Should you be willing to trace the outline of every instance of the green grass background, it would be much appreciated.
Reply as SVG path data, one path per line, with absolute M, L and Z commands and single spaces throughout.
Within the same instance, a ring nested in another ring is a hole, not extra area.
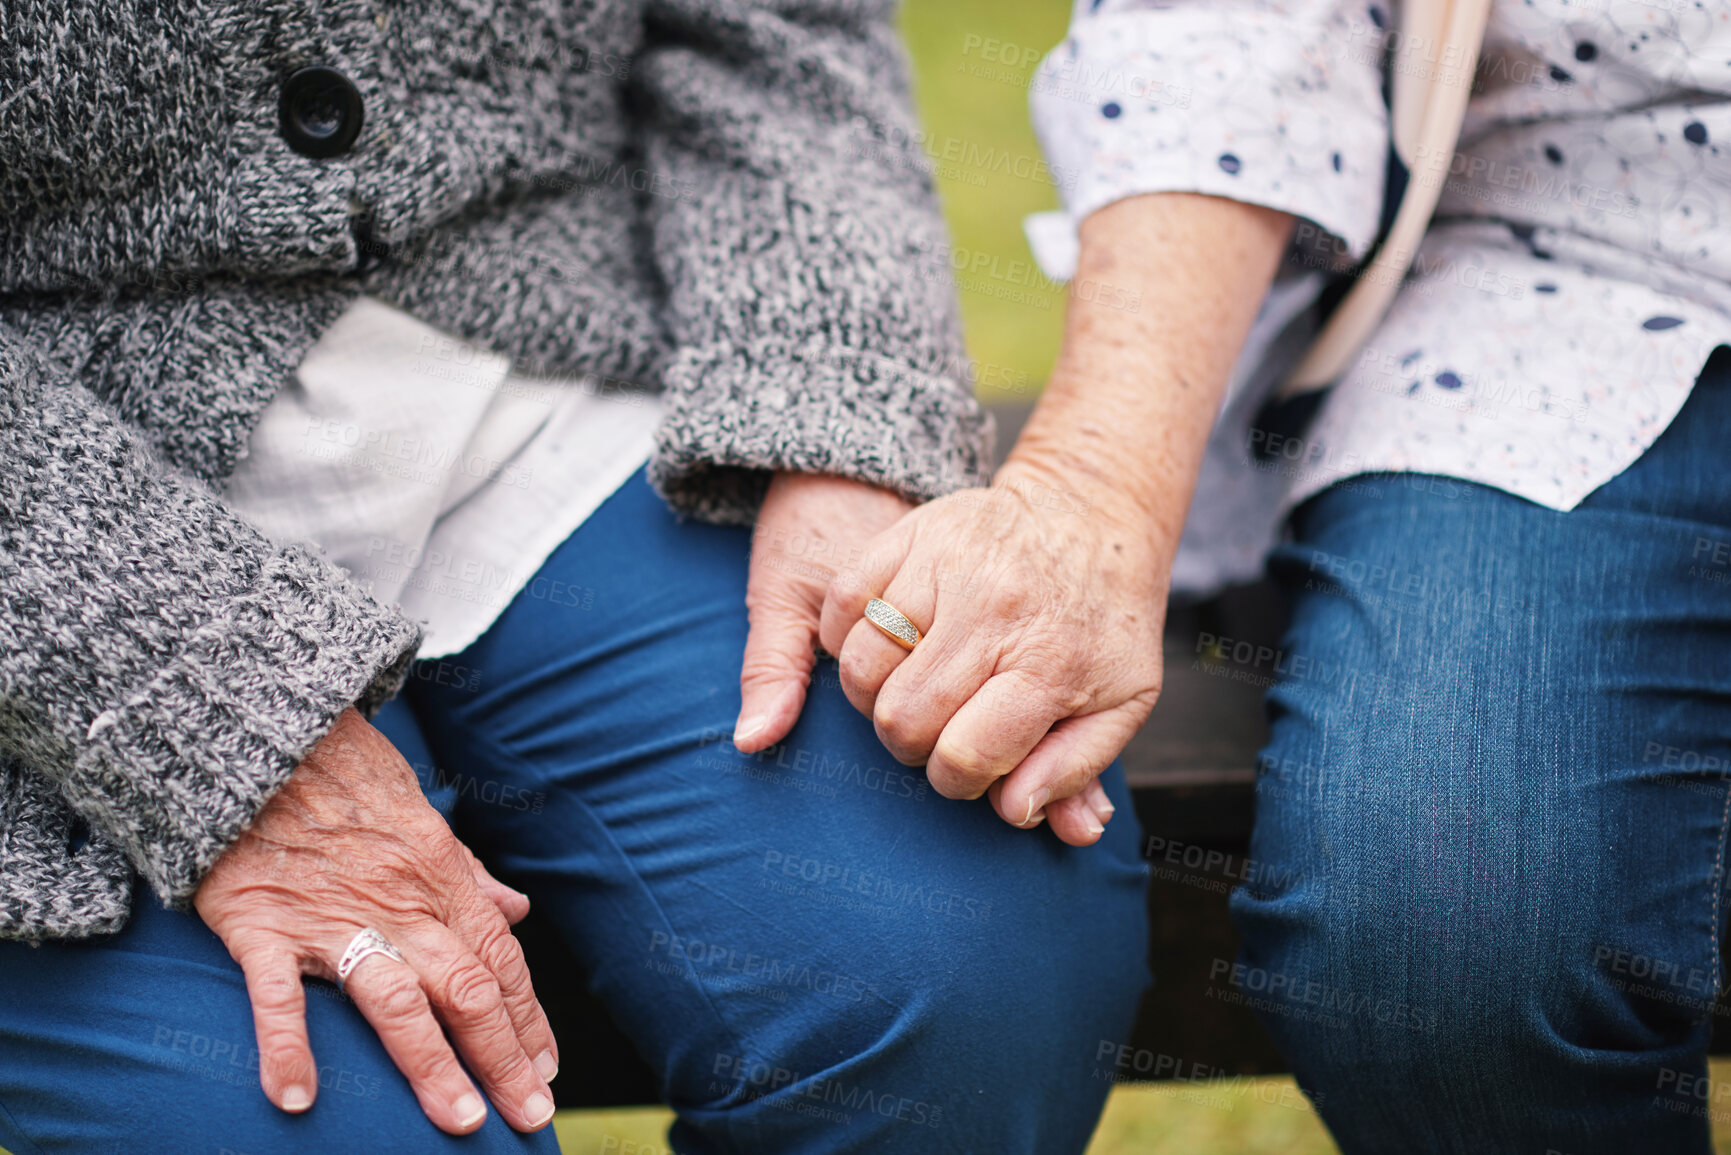
M 1161 1084 L 1122 1086 L 1113 1091 L 1087 1155 L 1331 1155 L 1337 1150 L 1312 1111 L 1292 1107 L 1299 1095 L 1289 1078 L 1226 1080 L 1203 1084 Z M 568 1112 L 554 1121 L 564 1155 L 673 1155 L 665 1143 L 671 1113 L 659 1110 Z M 1715 1127 L 1715 1155 L 1731 1155 L 1731 1125 Z M 1714 1060 L 1710 1068 L 1714 1085 L 1731 1077 L 1731 1060 Z
M 1069 0 L 906 0 L 901 22 L 913 58 L 919 110 L 957 253 L 992 254 L 1006 266 L 1012 261 L 1032 261 L 1021 223 L 1027 214 L 1059 207 L 1058 191 L 1051 180 L 1024 174 L 1041 155 L 1028 118 L 1028 86 L 1035 68 L 1020 62 L 1029 55 L 1045 53 L 1063 38 L 1069 16 Z M 995 284 L 985 276 L 957 274 L 958 288 L 970 354 L 982 365 L 978 394 L 988 402 L 1036 389 L 1048 376 L 1057 354 L 1063 317 L 1063 293 L 1037 277 L 1031 283 Z M 993 287 L 1013 290 L 994 295 Z
M 1227 1080 L 1208 1084 L 1123 1086 L 1114 1090 L 1088 1155 L 1322 1155 L 1336 1151 L 1313 1112 L 1280 1105 L 1298 1097 L 1289 1079 Z M 665 1144 L 670 1112 L 655 1110 L 567 1112 L 555 1120 L 563 1155 L 673 1155 Z

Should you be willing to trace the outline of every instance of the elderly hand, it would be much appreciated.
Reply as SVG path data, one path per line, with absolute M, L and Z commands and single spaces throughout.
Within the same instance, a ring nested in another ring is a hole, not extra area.
M 1009 465 L 990 488 L 963 491 L 924 505 L 866 546 L 860 564 L 832 582 L 822 616 L 822 643 L 840 657 L 842 687 L 855 706 L 872 718 L 882 742 L 904 764 L 925 764 L 934 790 L 953 798 L 989 797 L 1000 816 L 1015 826 L 1030 827 L 1046 818 L 1059 839 L 1078 846 L 1097 841 L 1114 809 L 1096 779 L 1145 721 L 1160 691 L 1166 569 L 1137 510 L 1097 505 L 1049 483 L 1032 468 Z M 874 595 L 904 613 L 924 634 L 910 653 L 861 616 Z
M 1122 198 L 1084 218 L 1062 352 L 1039 402 L 991 487 L 960 492 L 922 507 L 870 542 L 828 589 L 820 638 L 840 658 L 842 686 L 898 759 L 925 764 L 934 789 L 956 798 L 986 794 L 1005 821 L 1024 828 L 1045 819 L 1061 840 L 1082 846 L 1099 838 L 1112 807 L 1095 778 L 1135 735 L 1160 693 L 1162 628 L 1170 573 L 1204 451 L 1227 381 L 1292 230 L 1292 217 L 1257 206 L 1184 192 Z M 874 595 L 908 616 L 925 635 L 910 654 L 861 617 Z
M 746 597 L 750 623 L 741 676 L 742 709 L 734 737 L 738 749 L 751 754 L 785 739 L 799 716 L 815 660 L 820 616 L 828 583 L 839 569 L 858 562 L 862 545 L 914 507 L 897 494 L 849 479 L 817 474 L 779 473 L 773 479 L 756 523 Z
M 787 473 L 775 477 L 757 522 L 747 594 L 751 625 L 742 670 L 742 710 L 734 742 L 749 753 L 781 741 L 798 720 L 819 640 L 841 659 L 842 683 L 851 701 L 873 720 L 889 752 L 908 765 L 926 764 L 935 789 L 952 797 L 973 798 L 985 791 L 1006 820 L 1029 827 L 1049 818 L 1058 837 L 1081 846 L 1097 840 L 1113 809 L 1095 778 L 1145 719 L 1159 688 L 1162 569 L 1149 559 L 1148 535 L 1131 514 L 1089 507 L 1033 482 L 1006 472 L 1000 485 L 953 495 L 917 509 L 893 493 L 845 478 Z M 906 653 L 861 618 L 865 601 L 878 593 L 925 625 L 943 616 L 947 630 L 919 645 L 918 659 L 884 696 L 878 693 Z M 1101 645 L 1096 628 L 1118 616 L 1127 621 Z M 998 783 L 1038 745 L 1040 752 L 1027 771 Z M 928 667 L 942 670 L 930 692 L 916 688 Z M 944 725 L 971 698 L 972 708 L 953 727 Z M 968 670 L 996 675 L 982 691 L 983 675 L 967 683 Z
M 758 524 L 751 571 L 751 630 L 736 743 L 749 752 L 781 740 L 798 715 L 811 665 L 810 610 L 829 570 L 838 571 L 822 599 L 820 641 L 839 657 L 843 688 L 897 759 L 925 765 L 934 789 L 956 798 L 987 796 L 1004 820 L 1024 828 L 1046 820 L 1061 839 L 1080 846 L 1097 840 L 1113 810 L 1096 778 L 1144 722 L 1160 692 L 1162 627 L 1172 564 L 1208 437 L 1230 374 L 1292 231 L 1293 218 L 1275 210 L 1200 194 L 1158 193 L 1118 200 L 1084 218 L 1063 349 L 1039 404 L 992 486 L 949 495 L 896 520 L 898 498 L 841 479 L 777 477 Z M 862 617 L 874 596 L 908 616 L 925 635 L 910 654 Z M 794 541 L 819 542 L 821 557 L 800 557 Z
M 404 955 L 404 962 L 376 954 L 358 963 L 345 988 L 411 1084 L 429 1120 L 449 1134 L 465 1134 L 481 1126 L 487 1109 L 446 1039 L 446 1030 L 510 1126 L 526 1132 L 545 1126 L 555 1110 L 547 1082 L 557 1071 L 557 1047 L 509 924 L 526 914 L 529 900 L 492 879 L 425 799 L 411 768 L 386 739 L 351 708 L 315 747 L 248 829 L 219 859 L 195 895 L 195 907 L 243 969 L 254 1012 L 261 1084 L 270 1100 L 288 1112 L 306 1111 L 317 1094 L 318 1078 L 306 1031 L 303 974 L 333 980 L 343 952 L 356 932 L 374 927 Z

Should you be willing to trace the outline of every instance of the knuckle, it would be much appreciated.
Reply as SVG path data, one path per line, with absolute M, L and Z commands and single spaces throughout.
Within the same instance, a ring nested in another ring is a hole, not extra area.
M 508 982 L 514 985 L 520 983 L 527 973 L 524 952 L 517 938 L 507 930 L 494 935 L 482 943 L 478 956 L 503 988 Z
M 800 668 L 800 664 L 794 653 L 780 649 L 755 651 L 742 662 L 741 685 L 747 688 L 779 684 L 794 678 L 809 682 L 809 676 Z
M 1066 718 L 1086 713 L 1095 701 L 1095 695 L 1085 688 L 1073 684 L 1048 687 L 1046 695 L 1052 711 L 1062 718 Z
M 231 954 L 247 970 L 261 969 L 276 962 L 279 957 L 285 957 L 289 955 L 280 933 L 246 919 L 232 921 L 223 927 L 221 935 Z
M 1035 620 L 1048 608 L 1046 598 L 1041 590 L 1021 581 L 1007 581 L 994 586 L 993 610 L 1004 620 L 1026 627 L 1035 624 Z
M 903 743 L 907 737 L 907 723 L 901 708 L 890 695 L 880 694 L 876 702 L 873 713 L 873 721 L 879 735 L 886 744 L 893 746 Z
M 920 744 L 917 740 L 905 734 L 889 732 L 878 726 L 878 736 L 887 751 L 902 765 L 910 767 L 919 767 L 928 764 L 930 746 Z
M 391 978 L 374 996 L 375 1016 L 383 1023 L 394 1026 L 402 1026 L 415 1020 L 427 1013 L 426 996 L 413 976 L 404 975 Z
M 904 694 L 886 691 L 879 694 L 874 707 L 873 721 L 882 739 L 894 749 L 907 752 L 922 748 L 930 750 L 930 741 L 922 743 L 921 720 L 918 709 Z
M 1054 797 L 1060 799 L 1069 799 L 1079 795 L 1100 772 L 1102 767 L 1093 765 L 1090 760 L 1067 765 L 1056 773 L 1049 784 L 1053 791 Z
M 874 701 L 873 695 L 868 692 L 844 683 L 842 687 L 843 695 L 852 707 L 863 716 L 870 718 L 873 709 Z
M 1054 649 L 1021 656 L 1017 674 L 1004 705 L 1010 709 L 1046 709 L 1060 718 L 1084 712 L 1096 697 L 1088 684 L 1088 678 L 1080 660 L 1068 651 Z
M 302 996 L 300 973 L 274 969 L 257 974 L 249 984 L 254 1003 L 279 1008 Z
M 876 665 L 859 645 L 844 645 L 838 660 L 839 671 L 844 686 L 857 690 L 874 690 L 875 686 Z
M 909 768 L 921 768 L 928 764 L 929 756 L 921 750 L 908 744 L 885 742 L 886 747 L 898 763 Z
M 941 767 L 935 769 L 929 764 L 927 770 L 927 775 L 934 791 L 947 799 L 962 801 L 979 798 L 994 781 L 991 777 L 970 780 Z
M 437 1002 L 454 1016 L 469 1019 L 481 1018 L 493 1013 L 502 1003 L 499 985 L 490 972 L 481 966 L 462 966 L 446 977 L 438 987 Z
M 257 1047 L 261 1064 L 271 1068 L 278 1073 L 291 1076 L 308 1065 L 306 1047 L 299 1033 L 283 1025 L 260 1028 L 257 1033 Z
M 927 777 L 935 792 L 944 797 L 955 800 L 966 800 L 980 797 L 995 780 L 995 775 L 985 775 L 971 776 L 958 772 L 951 766 L 935 758 L 927 764 Z
M 964 785 L 975 789 L 988 785 L 1001 775 L 1002 770 L 993 759 L 969 740 L 945 735 L 940 738 L 933 753 L 932 764 L 941 768 L 941 772 Z

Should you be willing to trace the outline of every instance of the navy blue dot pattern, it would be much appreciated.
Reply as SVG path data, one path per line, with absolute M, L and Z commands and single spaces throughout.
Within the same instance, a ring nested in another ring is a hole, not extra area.
M 1429 231 L 1395 303 L 1347 375 L 1330 390 L 1309 429 L 1306 459 L 1332 464 L 1280 476 L 1236 467 L 1255 400 L 1227 401 L 1189 523 L 1201 537 L 1244 536 L 1246 525 L 1276 529 L 1268 515 L 1355 473 L 1420 471 L 1481 482 L 1565 510 L 1636 460 L 1676 415 L 1711 349 L 1731 341 L 1731 146 L 1731 16 L 1722 0 L 1495 0 L 1465 124 Z M 1087 0 L 1038 78 L 1032 112 L 1050 159 L 1078 177 L 1063 197 L 1070 226 L 1111 200 L 1156 191 L 1204 192 L 1284 210 L 1302 219 L 1287 276 L 1294 287 L 1363 258 L 1380 217 L 1388 128 L 1382 97 L 1385 59 L 1404 63 L 1388 4 L 1346 0 Z M 1240 361 L 1238 381 L 1279 379 L 1256 371 L 1256 348 Z
M 1377 20 L 1390 25 L 1385 7 L 1356 0 L 1247 0 L 1218 6 L 1202 2 L 1159 5 L 1141 0 L 1090 0 L 1062 46 L 1048 57 L 1036 78 L 1031 101 L 1035 126 L 1054 169 L 1077 175 L 1062 192 L 1066 210 L 1076 220 L 1121 197 L 1156 191 L 1203 192 L 1266 204 L 1312 218 L 1337 241 L 1326 259 L 1344 264 L 1366 253 L 1376 233 L 1386 160 L 1387 118 L 1378 70 L 1339 49 L 1377 35 Z

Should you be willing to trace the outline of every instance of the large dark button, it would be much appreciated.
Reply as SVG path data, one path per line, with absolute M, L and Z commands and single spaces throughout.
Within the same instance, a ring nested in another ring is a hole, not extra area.
M 364 119 L 362 99 L 354 84 L 337 70 L 321 66 L 299 68 L 283 84 L 279 104 L 280 131 L 287 144 L 297 153 L 314 158 L 331 158 L 347 152 L 360 133 Z

